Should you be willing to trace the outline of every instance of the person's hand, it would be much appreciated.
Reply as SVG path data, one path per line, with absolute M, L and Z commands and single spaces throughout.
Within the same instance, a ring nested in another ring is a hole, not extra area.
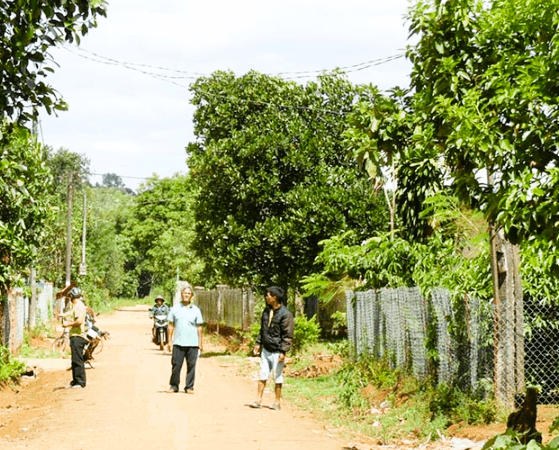
M 281 353 L 280 354 L 278 358 L 278 362 L 280 363 L 284 363 L 285 361 L 285 354 Z
M 254 356 L 258 356 L 260 353 L 260 345 L 256 345 L 253 349 L 253 354 Z

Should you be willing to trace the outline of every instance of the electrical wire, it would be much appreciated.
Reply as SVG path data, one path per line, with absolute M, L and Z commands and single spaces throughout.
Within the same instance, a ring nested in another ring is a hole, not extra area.
M 122 61 L 106 57 L 97 53 L 75 46 L 64 45 L 63 48 L 72 53 L 78 56 L 91 61 L 109 65 L 119 66 L 142 73 L 161 80 L 170 82 L 184 88 L 188 88 L 188 86 L 172 81 L 186 79 L 196 80 L 201 77 L 207 77 L 210 75 L 201 73 L 167 68 L 166 67 Z M 383 58 L 376 59 L 344 67 L 339 67 L 335 69 L 346 73 L 356 72 L 403 58 L 406 55 L 402 53 Z M 273 76 L 278 76 L 288 79 L 296 79 L 313 77 L 321 73 L 332 71 L 332 69 L 315 70 L 294 72 L 267 73 L 264 75 Z M 148 68 L 168 72 L 178 73 L 184 75 L 178 76 L 166 75 L 139 69 L 138 67 Z

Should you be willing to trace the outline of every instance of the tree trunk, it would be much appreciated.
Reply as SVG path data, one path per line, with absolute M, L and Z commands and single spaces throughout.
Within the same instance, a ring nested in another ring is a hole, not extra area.
M 520 274 L 520 259 L 518 246 L 512 244 L 505 238 L 502 230 L 496 231 L 490 223 L 490 240 L 494 298 L 494 366 L 495 396 L 500 406 L 509 409 L 514 408 L 514 395 L 523 391 L 525 386 L 524 373 L 523 305 L 523 299 Z

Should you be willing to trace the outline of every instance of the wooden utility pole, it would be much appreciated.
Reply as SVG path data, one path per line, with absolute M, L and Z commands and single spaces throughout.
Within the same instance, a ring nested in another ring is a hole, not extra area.
M 80 265 L 79 270 L 79 275 L 84 277 L 87 273 L 86 258 L 86 221 L 87 217 L 86 210 L 86 191 L 84 188 L 83 211 L 83 215 L 82 238 L 82 256 Z
M 72 241 L 72 212 L 73 178 L 73 174 L 70 175 L 68 182 L 67 209 L 67 235 L 66 258 L 66 276 L 65 285 L 69 286 L 71 282 L 71 263 Z

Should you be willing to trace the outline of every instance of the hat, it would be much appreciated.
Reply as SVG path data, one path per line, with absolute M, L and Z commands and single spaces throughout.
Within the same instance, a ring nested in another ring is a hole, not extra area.
M 157 297 L 156 295 L 155 301 L 157 301 L 159 299 L 163 300 L 164 302 L 164 300 L 163 296 L 159 295 Z
M 277 286 L 267 287 L 267 292 L 269 292 L 275 296 L 278 300 L 278 301 L 282 301 L 281 300 L 284 295 L 284 290 L 280 287 Z

